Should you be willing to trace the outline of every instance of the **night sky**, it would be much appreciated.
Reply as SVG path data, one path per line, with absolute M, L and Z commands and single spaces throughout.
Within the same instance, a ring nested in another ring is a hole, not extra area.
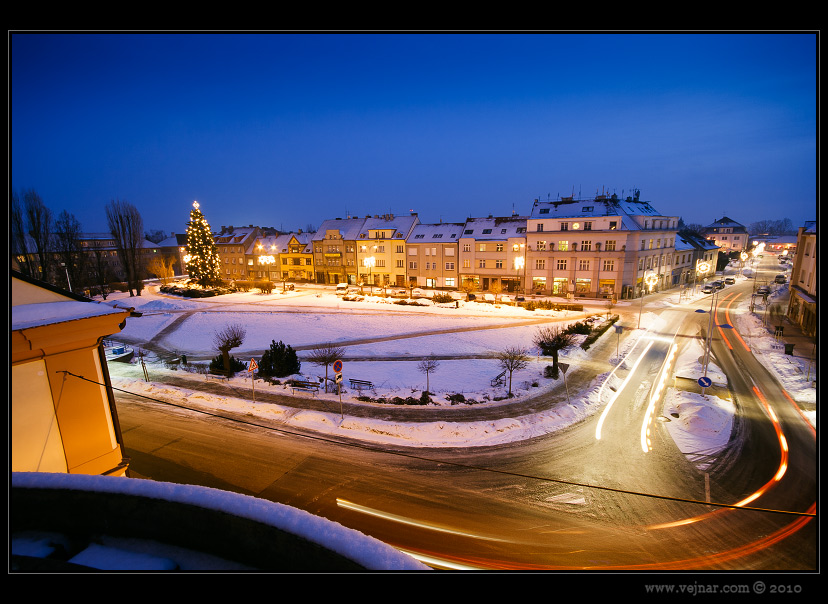
M 105 205 L 114 198 L 129 201 L 142 213 L 145 228 L 183 233 L 195 199 L 212 227 L 252 224 L 290 230 L 318 226 L 325 218 L 418 212 L 421 222 L 460 222 L 471 216 L 529 214 L 533 200 L 606 193 L 627 196 L 635 189 L 661 213 L 706 225 L 725 215 L 746 225 L 758 220 L 790 218 L 796 227 L 816 218 L 817 33 L 656 34 L 148 34 L 10 33 L 11 189 L 35 189 L 56 216 L 63 210 L 73 212 L 87 232 L 106 231 Z

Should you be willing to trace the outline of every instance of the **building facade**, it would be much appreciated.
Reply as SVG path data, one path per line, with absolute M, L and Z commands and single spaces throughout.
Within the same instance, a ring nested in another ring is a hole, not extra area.
M 741 224 L 725 216 L 702 229 L 703 236 L 712 242 L 725 253 L 734 252 L 739 252 L 747 250 L 749 246 L 749 235 L 746 228 Z
M 213 236 L 214 242 L 220 261 L 222 276 L 225 280 L 248 280 L 255 279 L 256 272 L 261 270 L 256 268 L 254 255 L 247 253 L 257 238 L 261 236 L 260 228 L 250 225 L 246 227 L 222 226 L 221 231 Z
M 470 218 L 464 223 L 458 246 L 460 263 L 459 272 L 460 287 L 496 293 L 519 292 L 525 275 L 527 216 L 494 217 L 490 216 L 485 218 Z
M 337 218 L 323 221 L 321 225 L 313 235 L 311 239 L 313 251 L 313 261 L 316 283 L 321 284 L 329 284 L 348 283 L 356 286 L 359 277 L 357 262 L 356 246 L 365 218 Z
M 672 266 L 678 217 L 661 215 L 648 202 L 640 201 L 637 195 L 622 200 L 616 196 L 599 195 L 592 199 L 576 199 L 565 197 L 555 201 L 535 201 L 527 223 L 526 241 L 527 255 L 527 274 L 525 286 L 535 293 L 569 297 L 628 298 L 672 286 Z M 644 277 L 651 272 L 657 277 L 652 290 L 644 286 Z
M 436 224 L 417 224 L 412 230 L 406 242 L 405 262 L 407 271 L 407 282 L 410 287 L 457 289 L 459 285 L 459 268 L 458 243 L 463 230 L 463 223 L 440 223 Z
M 809 335 L 816 335 L 817 310 L 817 226 L 815 221 L 810 221 L 798 229 L 796 248 L 790 280 L 790 296 L 787 314 L 792 323 L 799 325 L 803 332 Z
M 357 266 L 359 277 L 358 282 L 379 286 L 407 287 L 407 283 L 406 242 L 412 231 L 419 222 L 417 215 L 401 216 L 388 214 L 366 218 L 357 236 L 356 247 Z

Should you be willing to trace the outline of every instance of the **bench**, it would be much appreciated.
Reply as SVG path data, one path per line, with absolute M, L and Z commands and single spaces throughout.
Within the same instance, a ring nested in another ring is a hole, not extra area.
M 294 394 L 296 390 L 308 391 L 314 394 L 318 392 L 319 388 L 319 384 L 315 382 L 305 381 L 293 381 L 290 385 Z
M 491 381 L 491 386 L 495 386 L 503 384 L 505 379 L 506 371 L 507 370 L 504 370 L 494 378 Z
M 215 373 L 207 373 L 205 377 L 209 380 L 210 379 L 229 380 L 228 374 L 224 373 L 217 374 Z
M 374 389 L 374 384 L 370 381 L 357 379 L 353 379 L 349 378 L 350 385 L 356 388 L 361 391 L 362 388 L 370 389 Z

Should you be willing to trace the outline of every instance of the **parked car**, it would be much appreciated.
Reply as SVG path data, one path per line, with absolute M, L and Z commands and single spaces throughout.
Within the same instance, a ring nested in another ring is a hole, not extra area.
M 411 293 L 412 298 L 413 297 L 426 297 L 426 295 L 423 290 L 422 290 L 418 288 L 414 288 Z
M 731 285 L 735 284 L 735 279 L 732 277 L 726 277 L 724 280 L 725 284 L 727 285 Z
M 725 286 L 724 282 L 720 280 L 712 281 L 712 285 L 717 289 L 723 289 Z
M 775 283 L 779 284 L 783 284 L 787 282 L 786 277 L 785 275 L 781 274 L 780 274 L 775 277 Z
M 756 293 L 762 295 L 766 295 L 770 293 L 770 288 L 767 286 L 761 286 L 757 289 Z
M 495 301 L 495 297 L 493 294 L 489 293 L 485 293 L 483 296 L 483 300 L 487 302 L 493 302 Z
M 702 287 L 702 293 L 707 294 L 713 293 L 717 289 L 711 284 L 707 284 Z

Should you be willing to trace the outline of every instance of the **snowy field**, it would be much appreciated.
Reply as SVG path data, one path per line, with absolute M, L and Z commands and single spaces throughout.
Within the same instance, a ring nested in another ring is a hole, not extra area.
M 447 395 L 460 393 L 479 404 L 498 405 L 507 398 L 509 382 L 493 387 L 490 381 L 502 371 L 494 358 L 461 358 L 489 354 L 514 345 L 532 349 L 532 337 L 539 326 L 526 321 L 544 319 L 573 322 L 584 316 L 563 311 L 529 311 L 511 306 L 466 302 L 419 307 L 392 305 L 384 298 L 367 296 L 363 302 L 344 302 L 329 290 L 300 287 L 300 291 L 265 295 L 250 292 L 198 300 L 161 296 L 149 290 L 136 299 L 121 295 L 107 300 L 130 304 L 145 315 L 129 321 L 120 336 L 129 342 L 155 341 L 159 332 L 186 311 L 195 311 L 162 341 L 166 348 L 192 356 L 213 357 L 212 334 L 217 327 L 240 322 L 248 329 L 245 343 L 231 353 L 243 361 L 267 348 L 273 339 L 300 348 L 331 341 L 345 346 L 343 374 L 346 386 L 348 377 L 372 381 L 376 388 L 362 393 L 374 397 L 418 397 L 426 387 L 426 376 L 416 368 L 421 358 L 430 355 L 461 357 L 442 359 L 427 381 L 435 405 L 450 405 Z M 152 354 L 146 357 L 154 382 L 112 376 L 114 385 L 144 395 L 173 395 L 197 407 L 223 409 L 282 421 L 298 427 L 372 442 L 429 447 L 493 445 L 555 432 L 598 412 L 606 402 L 601 387 L 609 373 L 597 374 L 584 391 L 566 393 L 562 381 L 543 377 L 543 370 L 552 360 L 535 355 L 529 365 L 512 376 L 512 400 L 547 394 L 561 401 L 546 412 L 493 422 L 393 424 L 327 413 L 312 412 L 165 386 L 162 378 L 168 370 Z M 721 449 L 728 440 L 734 410 L 731 401 L 667 388 L 661 415 L 672 420 L 664 424 L 682 451 L 689 455 Z M 735 311 L 738 328 L 751 331 L 751 346 L 796 401 L 815 402 L 815 391 L 800 358 L 787 356 L 744 303 Z M 674 375 L 700 376 L 701 343 L 683 348 L 674 368 Z M 625 331 L 619 352 L 622 359 L 646 330 L 658 324 L 658 314 L 644 310 L 640 329 Z M 562 352 L 560 361 L 574 365 L 589 363 L 589 353 L 578 347 L 584 336 L 578 336 L 575 344 Z M 680 306 L 689 300 L 675 292 L 649 301 L 650 308 Z M 302 377 L 315 380 L 325 375 L 325 369 L 308 363 L 299 349 Z M 638 301 L 618 303 L 612 311 L 638 315 Z M 255 390 L 287 393 L 285 387 L 256 380 Z M 712 364 L 708 373 L 717 383 L 726 383 L 726 377 Z M 338 409 L 338 394 L 320 392 L 317 397 L 330 400 L 332 409 Z M 587 314 L 606 314 L 606 304 L 598 303 L 585 309 Z M 361 392 L 347 388 L 341 399 L 354 403 Z M 242 373 L 233 378 L 241 385 L 251 385 L 249 374 Z M 468 330 L 434 335 L 415 335 L 425 332 L 457 329 Z M 375 338 L 388 338 L 381 341 L 358 343 Z M 815 426 L 815 411 L 807 416 Z M 603 337 L 615 338 L 612 328 Z M 736 279 L 749 279 L 749 273 Z

